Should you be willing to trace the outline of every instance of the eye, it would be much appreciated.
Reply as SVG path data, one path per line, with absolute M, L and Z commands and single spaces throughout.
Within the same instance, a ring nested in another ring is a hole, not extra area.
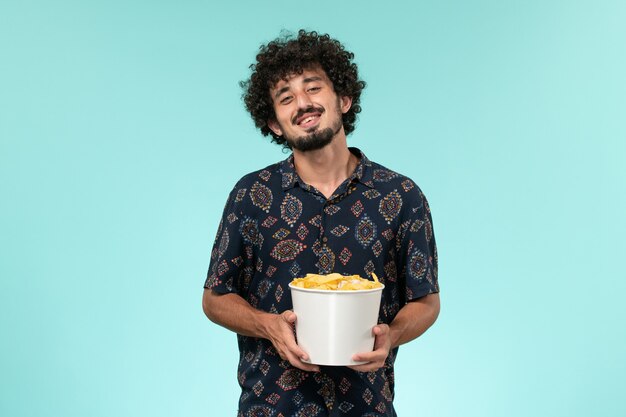
M 291 96 L 286 96 L 282 98 L 281 97 L 280 102 L 282 104 L 288 104 L 292 101 L 293 97 Z
M 317 86 L 313 87 L 312 87 L 307 90 L 310 92 L 317 92 L 322 89 L 320 88 L 322 87 Z

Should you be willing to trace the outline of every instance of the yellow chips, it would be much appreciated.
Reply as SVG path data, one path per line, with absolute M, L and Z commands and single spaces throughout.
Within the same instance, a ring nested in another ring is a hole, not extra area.
M 340 290 L 344 291 L 351 290 L 361 290 L 377 288 L 382 286 L 375 274 L 371 273 L 375 280 L 374 282 L 363 278 L 357 275 L 345 276 L 338 273 L 332 273 L 328 275 L 308 274 L 303 278 L 296 278 L 291 283 L 293 286 L 310 289 L 333 290 Z

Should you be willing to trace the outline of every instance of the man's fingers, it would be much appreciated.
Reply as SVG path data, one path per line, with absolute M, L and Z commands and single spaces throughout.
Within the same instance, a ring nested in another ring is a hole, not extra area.
M 353 361 L 362 362 L 366 362 L 359 365 L 352 365 L 348 367 L 356 371 L 363 372 L 375 371 L 384 366 L 388 351 L 381 349 L 370 352 L 358 353 L 353 355 L 352 358 Z
M 365 364 L 361 365 L 352 365 L 347 367 L 358 372 L 369 372 L 377 369 L 379 368 L 370 368 L 372 367 L 368 364 Z
M 382 365 L 375 363 L 370 363 L 366 364 L 358 365 L 352 365 L 348 367 L 358 372 L 367 372 L 376 371 L 382 367 Z
M 297 345 L 294 340 L 293 342 L 288 343 L 287 347 L 294 356 L 302 360 L 309 360 L 309 358 L 308 354 Z
M 299 360 L 295 362 L 291 362 L 292 365 L 302 370 L 309 372 L 318 372 L 320 371 L 319 366 L 313 364 L 309 364 Z
M 303 362 L 301 359 L 290 352 L 288 355 L 288 359 L 291 364 L 295 367 L 308 372 L 319 372 L 319 366 L 316 365 Z
M 380 355 L 377 355 L 375 351 L 374 352 L 360 353 L 352 356 L 352 360 L 360 362 L 374 362 L 380 360 Z
M 363 372 L 375 371 L 384 366 L 386 360 L 381 355 L 375 354 L 375 351 L 370 353 L 362 354 L 355 354 L 351 359 L 358 362 L 366 362 L 362 364 L 348 366 L 352 369 L 356 371 Z
M 353 355 L 352 358 L 355 361 L 365 361 L 370 362 L 384 360 L 386 359 L 389 353 L 389 349 L 386 345 L 387 340 L 382 336 L 379 335 L 376 339 L 374 349 L 373 351 L 364 352 L 360 352 Z M 383 332 L 385 330 L 377 330 Z
M 380 368 L 384 365 L 384 359 L 381 358 L 380 355 L 375 355 L 371 352 L 366 354 L 357 354 L 353 355 L 352 360 L 359 362 L 366 362 L 361 364 L 348 366 L 353 370 L 361 372 L 366 372 L 378 370 Z
M 279 353 L 282 359 L 289 361 L 291 365 L 299 369 L 310 372 L 319 372 L 319 366 L 303 362 L 309 359 L 308 354 L 300 348 L 296 342 L 293 332 L 293 325 L 297 318 L 296 314 L 291 310 L 287 310 L 280 315 L 284 321 L 282 328 L 280 337 L 273 342 Z M 286 323 L 289 327 L 288 331 L 285 325 Z
M 287 355 L 291 364 L 296 367 L 303 370 L 308 371 L 318 372 L 320 368 L 316 365 L 303 362 L 310 359 L 308 355 L 304 350 L 303 351 L 300 347 L 295 341 L 295 339 L 292 339 L 286 342 L 285 347 L 287 351 Z

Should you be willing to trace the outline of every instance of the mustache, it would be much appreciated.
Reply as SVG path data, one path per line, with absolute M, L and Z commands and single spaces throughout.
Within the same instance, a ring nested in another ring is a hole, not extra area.
M 304 114 L 311 113 L 318 113 L 322 114 L 326 111 L 323 107 L 319 106 L 310 106 L 306 108 L 298 110 L 297 114 L 292 118 L 292 123 L 295 124 L 298 118 L 302 117 Z

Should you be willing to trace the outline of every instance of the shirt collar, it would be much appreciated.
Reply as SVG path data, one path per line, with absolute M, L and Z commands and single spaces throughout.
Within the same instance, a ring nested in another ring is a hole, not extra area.
M 350 147 L 349 150 L 359 158 L 359 163 L 349 178 L 351 180 L 357 180 L 370 188 L 374 188 L 372 166 L 370 161 L 360 149 L 354 147 Z M 279 166 L 279 170 L 282 175 L 282 189 L 286 191 L 298 185 L 306 185 L 300 178 L 295 170 L 294 159 L 293 153 L 288 158 L 281 162 Z

